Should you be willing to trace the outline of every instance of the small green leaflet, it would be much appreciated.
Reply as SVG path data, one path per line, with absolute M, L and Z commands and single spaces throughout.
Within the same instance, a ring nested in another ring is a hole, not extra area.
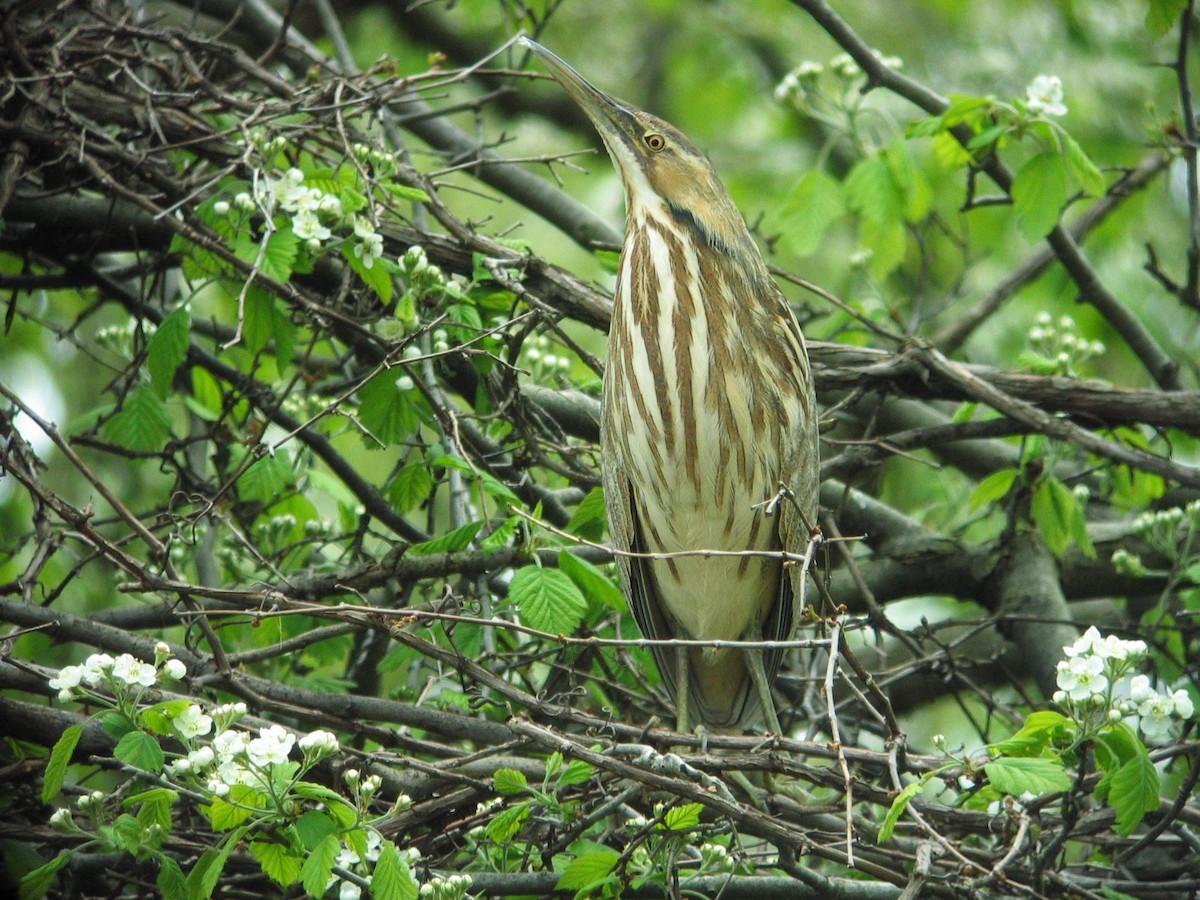
M 170 419 L 163 403 L 149 386 L 143 385 L 136 388 L 128 395 L 122 409 L 113 415 L 104 425 L 103 432 L 108 439 L 121 446 L 134 451 L 153 452 L 160 451 L 170 436 Z
M 1057 729 L 1070 726 L 1070 721 L 1060 713 L 1050 710 L 1040 710 L 1032 713 L 1028 716 L 1022 728 L 1011 737 L 989 746 L 992 750 L 1006 756 L 1037 756 L 1048 745 Z
M 423 503 L 429 496 L 434 486 L 434 480 L 427 465 L 423 463 L 410 463 L 399 470 L 387 489 L 387 498 L 397 512 L 406 513 Z
M 971 495 L 969 501 L 969 510 L 973 511 L 991 502 L 1001 499 L 1008 494 L 1018 474 L 1017 469 L 1003 469 L 993 473 L 979 483 Z
M 279 499 L 283 492 L 295 484 L 295 475 L 286 451 L 280 450 L 273 454 L 267 453 L 251 465 L 238 479 L 237 488 L 240 498 L 244 500 L 271 503 Z
M 48 803 L 58 795 L 62 788 L 67 768 L 81 737 L 85 725 L 81 723 L 69 727 L 64 730 L 55 744 L 44 772 L 41 798 L 44 803 Z
M 287 844 L 270 841 L 252 841 L 249 845 L 250 854 L 257 860 L 266 875 L 281 886 L 288 886 L 299 880 L 303 861 Z
M 124 763 L 149 772 L 161 772 L 165 762 L 163 750 L 154 737 L 143 731 L 130 731 L 119 740 L 114 750 L 114 756 Z
M 1035 490 L 1031 502 L 1031 512 L 1035 522 L 1041 530 L 1046 545 L 1056 556 L 1061 554 L 1073 540 L 1086 557 L 1096 559 L 1096 553 L 1086 530 L 1086 517 L 1079 502 L 1071 491 L 1058 478 L 1048 477 L 1041 482 Z
M 580 502 L 568 523 L 565 529 L 570 533 L 589 540 L 600 540 L 603 535 L 606 517 L 606 509 L 603 491 L 602 487 L 594 487 Z
M 429 202 L 430 198 L 429 195 L 421 189 L 387 181 L 381 182 L 386 190 L 394 196 L 400 199 L 421 203 Z
M 1116 812 L 1116 832 L 1124 836 L 1131 834 L 1147 813 L 1158 809 L 1161 801 L 1159 793 L 1160 781 L 1159 775 L 1148 755 L 1144 751 L 1137 754 L 1110 775 L 1107 802 Z
M 504 843 L 512 839 L 520 830 L 530 813 L 528 801 L 496 813 L 486 827 L 486 833 L 491 840 L 497 843 Z
M 331 834 L 320 840 L 308 853 L 301 868 L 299 878 L 307 894 L 314 898 L 321 898 L 326 894 L 328 883 L 340 849 L 340 845 L 336 837 Z
M 460 527 L 434 539 L 413 545 L 409 551 L 410 555 L 421 556 L 437 553 L 459 552 L 468 549 L 472 542 L 484 523 L 480 520 Z
M 147 366 L 152 386 L 159 397 L 165 399 L 170 392 L 175 373 L 185 357 L 189 345 L 190 329 L 190 315 L 186 306 L 180 306 L 164 319 L 148 342 L 147 349 Z
M 395 843 L 385 839 L 372 876 L 371 893 L 373 900 L 418 900 L 419 890 L 406 861 L 401 857 Z
M 624 596 L 603 571 L 591 563 L 564 550 L 559 552 L 558 561 L 559 567 L 574 583 L 586 598 L 601 603 L 619 611 L 627 611 L 627 606 Z
M 605 848 L 585 852 L 569 862 L 556 883 L 555 889 L 583 891 L 597 886 L 613 875 L 620 856 L 617 851 Z
M 363 282 L 374 291 L 384 305 L 390 303 L 394 295 L 395 286 L 393 280 L 382 259 L 375 259 L 369 269 L 353 251 L 352 246 L 348 243 L 342 247 L 342 254 L 347 263 L 354 272 L 359 275 Z
M 665 814 L 663 821 L 665 827 L 668 831 L 683 832 L 696 827 L 700 824 L 700 816 L 704 806 L 699 803 L 691 803 L 669 809 Z
M 819 169 L 813 169 L 803 175 L 790 192 L 779 215 L 783 237 L 789 248 L 799 256 L 805 256 L 815 252 L 822 242 L 830 226 L 846 212 L 841 183 Z
M 1017 758 L 1002 757 L 986 764 L 984 768 L 990 783 L 1003 793 L 1018 796 L 1026 792 L 1038 795 L 1066 791 L 1071 788 L 1072 780 L 1061 761 L 1057 758 L 1041 757 Z
M 1066 168 L 1061 154 L 1053 151 L 1045 151 L 1033 157 L 1023 165 L 1014 178 L 1011 191 L 1014 207 L 1019 217 L 1018 222 L 1024 236 L 1031 241 L 1039 240 L 1049 233 L 1057 224 L 1067 197 Z
M 359 420 L 374 438 L 386 445 L 392 445 L 407 439 L 419 426 L 419 417 L 416 409 L 406 391 L 401 389 L 397 382 L 400 377 L 394 370 L 384 370 L 374 376 L 358 390 L 359 408 Z M 378 446 L 371 442 L 368 446 Z
M 20 882 L 19 893 L 20 900 L 31 900 L 35 898 L 39 900 L 47 893 L 57 874 L 76 855 L 70 850 L 63 850 L 51 861 L 23 875 Z
M 1188 6 L 1188 0 L 1149 0 L 1149 7 L 1145 19 L 1146 28 L 1152 37 L 1159 38 L 1163 36 L 1179 21 L 1182 14 Z
M 1106 191 L 1106 184 L 1103 174 L 1078 143 L 1070 135 L 1062 134 L 1067 156 L 1067 161 L 1073 175 L 1085 192 L 1093 196 L 1103 196 Z
M 513 795 L 525 791 L 528 786 L 527 778 L 522 772 L 509 768 L 502 768 L 497 770 L 493 777 L 494 787 L 497 792 L 503 795 Z
M 553 634 L 569 634 L 579 626 L 587 609 L 587 603 L 579 589 L 569 577 L 559 570 L 530 565 L 516 571 L 509 588 L 509 599 L 518 607 L 523 623 L 533 628 Z
M 895 797 L 887 814 L 881 824 L 877 837 L 877 843 L 882 844 L 891 839 L 896 825 L 912 799 L 920 793 L 923 787 L 923 782 L 917 781 L 905 786 Z

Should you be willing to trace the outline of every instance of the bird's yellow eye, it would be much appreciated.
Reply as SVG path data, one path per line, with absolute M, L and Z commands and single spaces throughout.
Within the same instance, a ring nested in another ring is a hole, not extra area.
M 644 142 L 648 149 L 654 152 L 658 152 L 666 148 L 667 142 L 663 135 L 656 132 L 647 132 L 643 138 Z

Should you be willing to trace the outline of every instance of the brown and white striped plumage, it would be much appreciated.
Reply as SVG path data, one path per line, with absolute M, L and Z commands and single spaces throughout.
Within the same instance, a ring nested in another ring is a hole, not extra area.
M 625 185 L 628 227 L 621 255 L 610 335 L 601 427 L 603 479 L 614 548 L 635 553 L 666 553 L 691 550 L 803 551 L 816 516 L 818 479 L 817 414 L 804 338 L 787 301 L 773 280 L 729 194 L 703 155 L 675 128 L 651 115 L 619 103 L 597 91 L 549 51 L 531 44 L 597 127 Z M 791 633 L 794 594 L 804 574 L 772 557 L 680 557 L 661 559 L 618 556 L 630 608 L 647 637 L 710 640 L 786 639 Z M 655 657 L 667 688 L 704 725 L 720 728 L 749 727 L 762 709 L 749 672 L 754 658 L 739 649 L 691 648 L 682 661 L 672 648 L 655 647 Z M 795 494 L 768 516 L 763 509 L 783 484 Z M 761 659 L 767 680 L 774 677 L 782 654 L 771 650 Z M 687 698 L 678 697 L 681 676 L 691 687 Z

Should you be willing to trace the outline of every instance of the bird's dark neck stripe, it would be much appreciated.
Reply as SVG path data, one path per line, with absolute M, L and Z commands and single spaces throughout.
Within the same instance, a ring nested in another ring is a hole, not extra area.
M 725 241 L 714 234 L 703 225 L 691 210 L 684 208 L 668 201 L 665 206 L 675 219 L 702 239 L 709 246 L 727 254 L 732 253 L 732 249 Z

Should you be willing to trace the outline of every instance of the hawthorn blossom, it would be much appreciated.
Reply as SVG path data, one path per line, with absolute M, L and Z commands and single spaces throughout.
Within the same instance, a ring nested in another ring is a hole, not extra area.
M 1026 88 L 1027 105 L 1030 112 L 1039 115 L 1060 117 L 1066 115 L 1068 109 L 1063 102 L 1064 94 L 1063 87 L 1060 77 L 1040 74 Z

